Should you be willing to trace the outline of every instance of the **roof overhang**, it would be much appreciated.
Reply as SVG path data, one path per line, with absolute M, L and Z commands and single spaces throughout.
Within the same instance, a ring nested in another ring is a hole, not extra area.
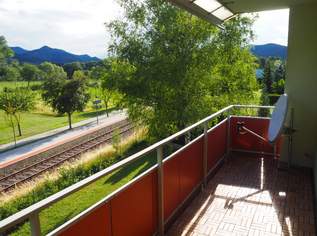
M 206 4 L 211 4 L 217 2 L 223 7 L 232 12 L 232 15 L 243 13 L 257 12 L 261 11 L 270 10 L 282 9 L 289 8 L 294 5 L 304 4 L 311 2 L 316 2 L 316 0 L 200 0 L 205 2 L 202 7 L 196 4 L 198 0 L 167 0 L 179 7 L 184 9 L 191 13 L 212 23 L 220 27 L 224 21 L 229 18 L 220 18 L 215 15 L 212 11 L 210 12 L 208 7 L 206 7 Z
M 169 0 L 170 2 L 179 7 L 184 9 L 189 12 L 218 26 L 218 27 L 222 27 L 223 22 L 234 16 L 234 13 L 228 8 L 219 1 L 215 0 Z

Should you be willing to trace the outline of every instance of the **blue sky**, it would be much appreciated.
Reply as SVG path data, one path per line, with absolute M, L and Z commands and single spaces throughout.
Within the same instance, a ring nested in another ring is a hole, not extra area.
M 10 46 L 20 46 L 29 49 L 34 49 L 46 45 L 56 48 L 60 48 L 78 54 L 87 54 L 103 58 L 106 54 L 107 43 L 109 40 L 104 24 L 116 18 L 120 17 L 121 11 L 115 0 L 14 0 L 0 0 L 0 34 L 5 36 Z M 257 21 L 254 25 L 254 30 L 257 36 L 254 44 L 277 43 L 287 45 L 288 19 L 288 9 L 268 12 L 261 12 Z

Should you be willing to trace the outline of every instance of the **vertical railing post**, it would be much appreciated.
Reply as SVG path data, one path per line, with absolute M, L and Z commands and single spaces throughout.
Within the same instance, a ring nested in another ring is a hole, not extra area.
M 186 133 L 185 136 L 185 144 L 188 144 L 190 142 L 191 138 L 191 132 L 190 131 Z
M 164 234 L 164 192 L 163 175 L 164 177 L 163 170 L 163 150 L 162 146 L 161 146 L 157 148 L 157 153 L 158 173 L 158 235 L 163 236 Z
M 31 228 L 31 235 L 34 236 L 40 236 L 41 234 L 40 222 L 39 217 L 39 215 L 36 211 L 35 213 L 31 215 L 29 219 Z
M 207 186 L 207 182 L 208 168 L 207 169 L 208 163 L 208 124 L 206 121 L 204 124 L 204 136 L 203 153 L 203 185 L 205 187 Z
M 231 115 L 231 110 L 232 109 L 228 110 L 227 117 L 227 124 L 226 137 L 227 135 L 226 140 L 226 158 L 228 158 L 230 153 L 231 137 L 230 132 L 231 134 L 231 129 L 230 131 L 231 127 L 230 125 L 231 121 L 230 123 Z

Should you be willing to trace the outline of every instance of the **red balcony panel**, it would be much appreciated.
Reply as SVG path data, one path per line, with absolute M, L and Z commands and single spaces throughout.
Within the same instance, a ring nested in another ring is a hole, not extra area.
M 181 156 L 179 160 L 180 168 L 180 200 L 183 201 L 203 179 L 203 138 L 201 138 L 192 144 L 179 154 Z
M 244 134 L 239 134 L 237 131 L 237 122 L 244 122 L 245 127 L 255 132 L 265 138 L 267 138 L 268 133 L 269 119 L 262 118 L 242 117 L 232 117 L 230 122 L 231 130 L 231 149 L 241 149 L 249 151 L 257 151 L 262 152 L 273 153 L 273 146 L 267 142 L 265 142 L 258 138 L 248 133 Z M 278 141 L 277 153 L 279 153 L 281 141 Z
M 167 161 L 164 164 L 164 218 L 166 219 L 171 216 L 171 215 L 180 203 L 180 169 L 181 155 L 179 155 Z
M 111 201 L 112 223 L 112 234 L 116 236 L 136 235 L 141 236 L 153 235 L 156 230 L 157 222 L 157 172 L 152 172 L 147 175 L 136 182 L 113 198 Z
M 208 134 L 208 170 L 209 170 L 214 167 L 217 162 L 223 157 L 226 151 L 226 147 L 227 129 L 227 123 L 226 121 L 213 128 Z
M 111 235 L 111 229 L 110 212 L 110 208 L 108 203 L 107 203 L 92 212 L 88 215 L 84 217 L 80 220 L 58 235 L 67 236 L 89 235 L 99 236 L 100 235 L 104 236 Z
M 258 138 L 248 133 L 244 134 L 239 134 L 237 131 L 237 122 L 244 122 L 245 127 L 260 135 L 265 138 L 267 138 L 267 134 L 269 123 L 269 119 L 260 118 L 244 117 L 232 117 L 230 121 L 231 131 L 231 149 L 241 149 L 249 151 L 259 151 L 264 152 L 273 153 L 273 147 L 267 142 L 265 142 Z

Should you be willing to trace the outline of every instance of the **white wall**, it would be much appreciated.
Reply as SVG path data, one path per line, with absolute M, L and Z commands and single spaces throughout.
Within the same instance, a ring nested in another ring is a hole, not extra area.
M 313 167 L 314 160 L 317 147 L 317 3 L 306 4 L 293 6 L 290 10 L 289 38 L 288 47 L 287 75 L 286 76 L 286 90 L 290 99 L 290 107 L 294 107 L 294 128 L 298 130 L 294 135 L 293 142 L 293 155 L 292 164 Z M 287 153 L 284 150 L 282 160 L 286 158 Z

